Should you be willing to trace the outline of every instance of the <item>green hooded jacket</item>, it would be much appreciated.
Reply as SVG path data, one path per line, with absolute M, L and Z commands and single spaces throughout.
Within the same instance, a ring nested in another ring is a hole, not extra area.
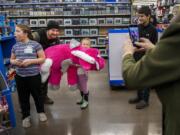
M 123 60 L 123 75 L 125 82 L 126 86 L 130 89 L 155 88 L 157 92 L 159 98 L 162 104 L 164 117 L 163 121 L 163 125 L 164 129 L 163 128 L 164 135 L 180 135 L 180 23 L 172 23 L 164 32 L 159 42 L 157 43 L 155 48 L 147 51 L 145 55 L 137 63 L 131 54 L 126 55 Z

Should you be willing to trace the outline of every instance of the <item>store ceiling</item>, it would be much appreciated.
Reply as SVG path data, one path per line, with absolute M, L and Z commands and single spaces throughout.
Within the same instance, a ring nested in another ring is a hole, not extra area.
M 134 0 L 133 3 L 133 5 L 152 5 L 152 4 L 156 5 L 157 1 L 158 0 Z

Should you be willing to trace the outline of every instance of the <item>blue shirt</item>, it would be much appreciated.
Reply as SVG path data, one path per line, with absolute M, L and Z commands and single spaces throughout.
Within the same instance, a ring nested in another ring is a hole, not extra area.
M 24 60 L 27 59 L 36 59 L 38 58 L 37 53 L 39 50 L 43 50 L 41 45 L 38 42 L 30 40 L 26 43 L 20 42 L 18 42 L 13 46 L 12 51 L 16 57 L 16 59 Z M 16 67 L 16 73 L 20 76 L 25 77 L 38 75 L 40 72 L 39 64 L 33 64 L 35 65 L 30 65 L 26 67 L 17 67 L 16 65 L 15 69 Z

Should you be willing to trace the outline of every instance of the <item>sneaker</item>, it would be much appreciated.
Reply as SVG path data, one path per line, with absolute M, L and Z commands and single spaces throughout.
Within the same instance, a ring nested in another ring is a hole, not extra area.
M 88 107 L 88 103 L 85 99 L 82 104 L 80 106 L 81 109 L 86 109 Z
M 129 101 L 129 104 L 135 104 L 141 101 L 140 100 L 138 97 L 134 97 L 134 98 L 129 99 L 128 103 Z
M 80 99 L 82 100 L 77 101 L 76 104 L 81 105 L 83 102 L 83 98 Z
M 53 104 L 55 102 L 47 96 L 44 98 L 44 104 Z
M 47 121 L 47 117 L 45 113 L 39 113 L 39 119 L 42 123 L 43 122 Z
M 31 126 L 30 117 L 29 115 L 28 117 L 24 118 L 22 122 L 22 127 L 27 128 Z
M 143 108 L 148 107 L 149 104 L 143 100 L 142 100 L 136 105 L 136 109 L 145 109 Z

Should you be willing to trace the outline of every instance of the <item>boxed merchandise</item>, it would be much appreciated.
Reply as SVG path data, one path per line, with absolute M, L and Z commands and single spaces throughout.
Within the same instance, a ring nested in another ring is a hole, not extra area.
M 107 53 L 106 49 L 99 49 L 101 55 L 103 56 L 107 55 Z
M 72 11 L 72 15 L 80 15 L 80 10 L 82 9 L 78 8 L 74 8 L 70 11 Z
M 73 29 L 73 34 L 74 36 L 78 36 L 81 35 L 81 29 Z
M 81 29 L 81 33 L 84 37 L 85 36 L 87 35 L 88 37 L 89 33 L 89 29 Z
M 97 44 L 97 40 L 95 39 L 90 39 L 91 45 L 92 46 L 96 46 Z
M 112 25 L 113 23 L 113 18 L 106 18 L 106 24 Z
M 15 3 L 27 3 L 31 1 L 29 0 L 25 0 L 27 1 L 23 0 L 15 0 Z
M 83 25 L 88 25 L 89 23 L 88 22 L 88 18 L 80 18 L 80 24 Z
M 106 19 L 104 18 L 98 18 L 98 24 L 101 25 L 105 25 L 106 23 Z
M 110 6 L 106 7 L 106 14 L 114 14 L 114 7 L 113 6 Z
M 97 25 L 97 19 L 89 19 L 89 25 Z
M 60 24 L 58 25 L 62 25 L 60 26 L 64 25 L 64 20 L 62 19 L 56 19 L 55 21 L 56 21 Z
M 38 0 L 31 0 L 32 3 L 38 3 L 40 1 Z
M 15 0 L 3 0 L 0 2 L 5 3 L 15 3 Z
M 28 19 L 23 18 L 20 18 L 16 19 L 16 24 L 21 24 L 30 25 L 30 20 Z
M 38 19 L 38 26 L 41 27 L 46 27 L 47 26 L 47 22 L 46 19 Z
M 130 18 L 122 18 L 122 24 L 130 24 Z
M 40 2 L 49 2 L 49 0 L 40 0 Z
M 92 2 L 92 0 L 82 0 L 82 2 Z
M 38 19 L 30 19 L 30 27 L 38 27 Z
M 72 20 L 70 19 L 64 19 L 64 24 L 65 26 L 72 25 Z
M 80 25 L 80 19 L 78 18 L 73 18 L 72 21 L 72 25 Z
M 98 35 L 98 29 L 90 29 L 90 36 L 94 36 Z
M 67 36 L 73 36 L 73 30 L 71 29 L 65 29 L 64 31 L 64 35 Z
M 101 45 L 105 45 L 106 43 L 106 38 L 102 37 L 98 37 L 98 44 Z
M 122 24 L 122 18 L 114 18 L 114 23 L 115 25 L 119 25 Z

